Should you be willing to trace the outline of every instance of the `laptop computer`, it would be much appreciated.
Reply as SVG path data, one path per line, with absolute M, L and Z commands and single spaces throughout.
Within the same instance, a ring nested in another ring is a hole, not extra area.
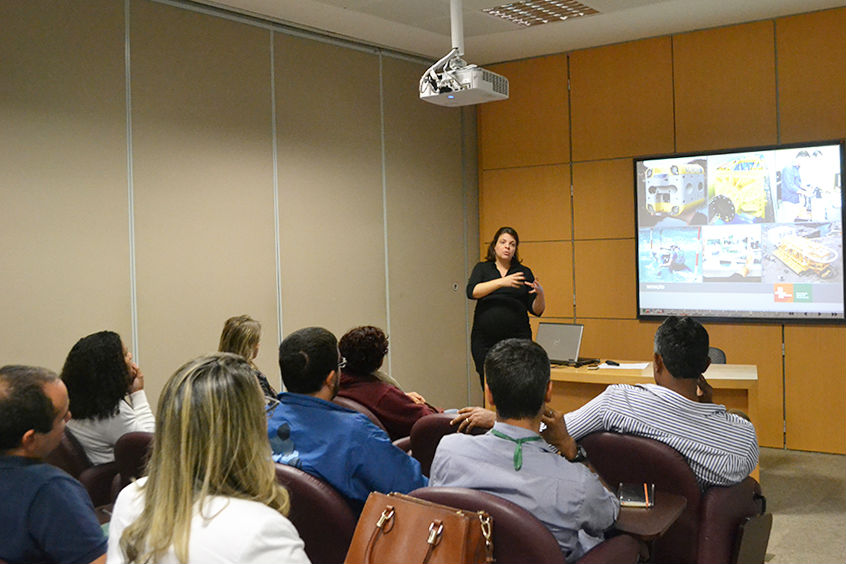
M 540 322 L 535 341 L 545 349 L 549 357 L 551 364 L 559 364 L 577 367 L 598 362 L 598 359 L 590 358 L 582 358 L 578 357 L 583 331 L 583 324 L 571 324 Z

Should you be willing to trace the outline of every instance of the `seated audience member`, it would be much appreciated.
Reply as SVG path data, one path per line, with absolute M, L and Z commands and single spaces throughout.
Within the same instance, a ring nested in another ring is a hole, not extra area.
M 110 527 L 107 562 L 209 562 L 230 563 L 253 562 L 301 563 L 308 562 L 303 543 L 292 523 L 288 520 L 289 498 L 287 491 L 276 482 L 274 466 L 265 437 L 266 425 L 263 395 L 251 368 L 243 357 L 227 353 L 215 353 L 187 362 L 166 383 L 159 401 L 156 432 L 146 477 L 139 479 L 122 490 L 116 501 Z
M 46 369 L 24 366 L 5 366 L 0 369 L 0 524 L 0 560 L 10 563 L 38 562 L 53 563 L 106 562 L 106 539 L 95 515 L 89 495 L 79 482 L 61 470 L 42 461 L 61 441 L 69 414 L 67 389 L 56 374 Z
M 551 399 L 550 364 L 544 349 L 528 339 L 508 339 L 498 343 L 487 354 L 484 366 L 486 401 L 496 409 L 496 423 L 487 434 L 475 436 L 455 434 L 445 436 L 438 445 L 432 465 L 430 485 L 473 488 L 505 498 L 529 511 L 548 527 L 558 542 L 567 561 L 574 561 L 603 540 L 603 532 L 613 525 L 619 512 L 619 500 L 582 461 L 560 418 L 557 423 L 540 434 L 540 426 L 547 402 Z
M 61 377 L 67 387 L 73 419 L 68 422 L 68 427 L 82 445 L 91 463 L 100 464 L 114 461 L 114 444 L 124 434 L 137 431 L 152 432 L 155 427 L 155 420 L 144 391 L 144 376 L 137 364 L 132 362 L 132 353 L 128 351 L 116 332 L 102 331 L 87 336 L 79 340 L 70 351 L 62 369 Z
M 219 342 L 219 351 L 237 354 L 245 358 L 250 365 L 257 379 L 266 398 L 274 403 L 277 393 L 263 374 L 255 364 L 254 360 L 258 354 L 261 335 L 261 324 L 247 315 L 240 315 L 226 320 Z
M 381 329 L 371 326 L 361 326 L 348 331 L 339 342 L 340 353 L 348 362 L 341 374 L 339 396 L 350 398 L 364 405 L 374 413 L 386 428 L 392 440 L 410 435 L 411 426 L 421 417 L 439 412 L 436 408 L 429 406 L 419 394 L 413 393 L 407 394 L 397 387 L 381 380 L 375 373 L 381 366 L 388 349 L 388 338 Z
M 564 415 L 565 427 L 575 441 L 595 431 L 608 431 L 647 437 L 664 443 L 674 448 L 687 460 L 701 487 L 733 485 L 743 480 L 757 465 L 759 452 L 755 429 L 745 416 L 728 410 L 722 405 L 712 403 L 713 390 L 703 375 L 710 363 L 708 356 L 709 342 L 707 331 L 697 320 L 687 317 L 668 317 L 656 331 L 654 343 L 653 370 L 655 384 L 631 385 L 611 385 L 601 394 L 576 411 Z M 463 408 L 454 422 L 462 430 L 475 426 L 490 427 L 493 423 L 492 414 L 480 408 Z
M 428 484 L 417 461 L 393 445 L 387 434 L 363 415 L 331 403 L 339 389 L 340 373 L 347 361 L 340 356 L 335 336 L 324 328 L 312 327 L 296 331 L 284 339 L 279 348 L 279 364 L 283 383 L 288 391 L 279 394 L 279 404 L 268 420 L 268 433 L 275 460 L 297 467 L 327 482 L 348 499 L 354 509 L 360 509 L 370 492 L 408 492 Z

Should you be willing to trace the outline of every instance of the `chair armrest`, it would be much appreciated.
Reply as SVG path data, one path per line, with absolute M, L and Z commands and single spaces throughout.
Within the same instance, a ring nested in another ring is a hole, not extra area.
M 627 534 L 621 534 L 606 540 L 593 548 L 576 561 L 576 564 L 636 564 L 639 560 L 639 556 L 645 552 L 645 546 L 642 542 Z
M 411 441 L 410 436 L 405 436 L 407 437 L 403 437 L 396 439 L 391 443 L 398 448 L 411 455 Z
M 740 528 L 749 516 L 760 515 L 763 511 L 764 500 L 759 483 L 753 477 L 748 477 L 739 483 L 728 487 L 712 487 L 704 492 L 700 512 L 700 529 L 697 562 L 730 562 Z
M 83 470 L 78 478 L 88 492 L 95 507 L 108 504 L 112 502 L 112 485 L 114 478 L 118 473 L 118 466 L 116 462 L 110 462 L 103 464 L 89 467 Z

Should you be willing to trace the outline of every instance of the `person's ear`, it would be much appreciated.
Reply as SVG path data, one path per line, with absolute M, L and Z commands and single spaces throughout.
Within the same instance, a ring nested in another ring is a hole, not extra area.
M 337 370 L 333 370 L 329 372 L 324 380 L 324 386 L 331 389 L 333 387 L 337 372 Z
M 552 398 L 552 381 L 550 380 L 547 385 L 547 388 L 545 393 L 544 402 L 545 403 L 547 404 L 551 402 Z
M 20 448 L 28 452 L 35 452 L 37 449 L 38 435 L 34 429 L 29 429 L 22 436 Z
M 655 373 L 659 372 L 663 369 L 664 365 L 663 363 L 663 359 L 659 353 L 655 352 L 653 356 L 653 369 Z
M 495 403 L 491 391 L 486 381 L 485 383 L 484 390 L 486 403 L 488 408 L 495 408 Z

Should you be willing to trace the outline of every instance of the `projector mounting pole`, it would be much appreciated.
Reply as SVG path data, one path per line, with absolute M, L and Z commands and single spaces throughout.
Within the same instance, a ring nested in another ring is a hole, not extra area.
M 452 45 L 453 49 L 457 49 L 457 56 L 464 56 L 463 15 L 462 4 L 462 0 L 450 0 L 451 30 Z

